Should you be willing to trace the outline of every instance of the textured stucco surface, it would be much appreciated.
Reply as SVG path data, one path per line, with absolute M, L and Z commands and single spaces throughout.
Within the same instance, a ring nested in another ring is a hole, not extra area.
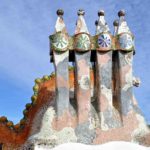
M 111 141 L 129 141 L 139 143 L 139 144 L 149 146 L 150 144 L 150 136 L 149 129 L 146 124 L 144 119 L 139 110 L 137 103 L 135 99 L 133 99 L 134 109 L 128 115 L 124 117 L 124 125 L 118 128 L 112 128 L 105 130 L 101 130 L 100 125 L 99 114 L 97 109 L 97 105 L 94 96 L 91 102 L 91 121 L 79 124 L 78 125 L 77 114 L 77 108 L 76 110 L 77 105 L 75 103 L 75 99 L 72 98 L 70 105 L 70 110 L 72 113 L 69 120 L 70 124 L 68 126 L 68 122 L 63 121 L 66 116 L 67 115 L 63 114 L 58 118 L 56 120 L 55 96 L 55 75 L 50 80 L 46 81 L 40 85 L 38 95 L 37 104 L 29 112 L 28 116 L 28 120 L 23 130 L 17 133 L 12 130 L 8 129 L 5 125 L 1 124 L 0 125 L 0 140 L 2 143 L 6 143 L 4 147 L 19 147 L 23 145 L 23 147 L 29 146 L 35 144 L 43 145 L 46 143 L 51 147 L 64 143 L 69 142 L 79 142 L 89 144 L 100 144 L 105 143 Z M 69 88 L 71 94 L 74 90 L 74 84 L 75 80 L 74 75 L 74 70 L 69 72 L 69 81 L 70 85 Z M 94 72 L 90 69 L 90 74 L 91 82 L 90 89 L 92 89 L 94 84 Z M 114 113 L 119 114 L 118 109 L 114 108 Z

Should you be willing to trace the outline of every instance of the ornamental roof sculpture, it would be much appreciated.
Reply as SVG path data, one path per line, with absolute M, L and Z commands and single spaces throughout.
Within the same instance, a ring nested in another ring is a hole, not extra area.
M 118 14 L 119 16 L 119 21 L 114 21 L 114 34 L 112 35 L 106 22 L 104 16 L 104 11 L 99 11 L 98 14 L 99 18 L 96 22 L 96 33 L 93 37 L 88 30 L 84 18 L 85 13 L 83 10 L 79 10 L 77 23 L 74 36 L 70 36 L 67 32 L 63 18 L 64 10 L 58 10 L 57 13 L 58 17 L 56 22 L 55 33 L 50 36 L 50 56 L 55 68 L 55 72 L 48 76 L 44 76 L 35 80 L 34 92 L 31 103 L 26 104 L 25 109 L 23 112 L 24 116 L 19 123 L 15 125 L 5 117 L 0 117 L 0 144 L 3 149 L 21 150 L 25 149 L 46 148 L 51 148 L 61 144 L 71 142 L 89 144 L 100 144 L 112 141 L 126 141 L 135 142 L 146 146 L 150 146 L 150 130 L 143 117 L 133 93 L 133 86 L 139 86 L 140 80 L 132 75 L 132 66 L 134 47 L 134 38 L 125 20 L 125 12 L 121 10 Z M 69 61 L 73 62 L 73 66 L 69 68 Z
M 98 14 L 99 18 L 97 24 L 96 34 L 98 34 L 104 32 L 110 32 L 110 30 L 105 20 L 104 14 L 105 15 L 103 10 L 99 11 Z
M 63 14 L 64 14 L 63 10 L 58 10 L 57 13 L 58 16 L 55 27 L 56 34 L 58 32 L 67 33 L 67 31 L 63 18 Z
M 125 32 L 130 33 L 132 32 L 130 30 L 125 19 L 125 11 L 124 10 L 120 10 L 122 11 L 118 12 L 119 20 L 119 25 L 117 30 L 117 34 L 120 34 Z
M 83 9 L 82 11 L 81 8 L 78 12 L 78 18 L 75 31 L 75 34 L 78 34 L 84 32 L 88 34 L 89 34 L 89 32 L 86 24 L 84 18 L 85 13 Z
M 112 48 L 113 46 L 112 42 L 113 40 L 111 35 L 110 32 L 109 28 L 105 20 L 104 14 L 105 16 L 105 14 L 103 10 L 100 10 L 98 13 L 99 18 L 96 25 L 97 26 L 96 31 L 96 35 L 98 35 L 98 43 L 99 49 L 108 50 Z
M 119 38 L 119 43 L 121 48 L 124 49 L 128 50 L 133 49 L 134 49 L 134 39 L 133 35 L 130 30 L 128 26 L 126 21 L 125 20 L 125 13 L 123 9 L 122 12 L 121 10 L 118 14 L 119 18 L 119 26 L 118 26 L 116 34 L 119 35 L 120 35 Z
M 83 51 L 85 51 L 90 49 L 91 47 L 91 43 L 89 35 L 89 32 L 86 24 L 84 18 L 85 12 L 83 10 L 79 10 L 78 13 L 78 19 L 76 24 L 75 35 L 75 40 L 74 44 L 75 42 L 74 46 L 75 44 L 74 48 L 79 51 L 85 50 Z

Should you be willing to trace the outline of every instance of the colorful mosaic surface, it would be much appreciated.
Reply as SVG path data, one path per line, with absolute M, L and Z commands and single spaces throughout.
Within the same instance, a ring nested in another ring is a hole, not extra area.
M 116 35 L 118 36 L 112 36 L 111 34 L 107 33 L 102 33 L 97 36 L 90 36 L 89 34 L 85 33 L 75 34 L 77 35 L 72 36 L 72 37 L 67 34 L 59 33 L 53 34 L 55 35 L 50 36 L 51 45 L 51 49 L 57 51 L 75 50 L 79 51 L 96 50 L 96 48 L 99 50 L 103 50 L 101 51 L 112 49 L 110 50 L 115 50 L 132 51 L 134 48 L 134 43 L 133 36 L 130 34 L 125 34 L 127 33 Z M 116 41 L 116 43 L 113 42 Z
M 102 34 L 100 35 L 99 35 L 98 39 L 98 43 L 99 47 L 107 48 L 111 47 L 111 38 L 109 34 Z
M 90 48 L 90 43 L 91 45 L 90 38 L 87 34 L 80 34 L 76 37 L 75 48 L 82 51 L 83 50 L 84 51 L 85 50 L 89 50 Z
M 130 50 L 132 47 L 133 49 L 134 43 L 131 35 L 127 34 L 123 34 L 121 35 L 120 35 L 119 39 L 120 47 L 123 49 Z
M 68 38 L 65 34 L 57 34 L 53 36 L 52 41 L 52 46 L 57 50 L 63 51 L 66 50 L 69 43 Z

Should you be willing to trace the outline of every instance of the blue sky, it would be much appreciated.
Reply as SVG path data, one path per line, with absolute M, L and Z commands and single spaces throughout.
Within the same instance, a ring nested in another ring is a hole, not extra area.
M 126 19 L 131 30 L 135 34 L 136 53 L 134 60 L 134 75 L 140 77 L 142 82 L 141 87 L 134 90 L 136 97 L 146 119 L 150 124 L 150 38 L 150 29 L 149 25 L 150 21 L 150 0 L 86 0 L 42 0 L 0 0 L 0 116 L 7 115 L 9 120 L 13 120 L 16 124 L 22 117 L 22 112 L 26 103 L 30 102 L 30 98 L 33 93 L 32 88 L 34 84 L 34 78 L 41 77 L 44 75 L 49 75 L 53 70 L 53 65 L 49 61 L 49 41 L 48 36 L 54 32 L 54 26 L 57 18 L 56 11 L 59 8 L 63 8 L 65 12 L 64 18 L 69 34 L 73 35 L 75 28 L 75 24 L 77 17 L 77 10 L 81 8 L 85 10 L 86 14 L 85 17 L 88 28 L 91 34 L 95 34 L 95 27 L 94 23 L 97 18 L 97 11 L 101 9 L 105 10 L 106 20 L 112 32 L 113 32 L 113 22 L 117 17 L 117 12 L 121 9 L 125 9 L 127 14 Z

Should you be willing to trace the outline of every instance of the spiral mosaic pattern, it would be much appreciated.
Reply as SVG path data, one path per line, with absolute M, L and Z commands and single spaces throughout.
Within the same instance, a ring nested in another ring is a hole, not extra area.
M 74 46 L 78 49 L 83 50 L 89 50 L 90 48 L 90 39 L 88 35 L 87 34 L 83 34 L 81 35 L 77 35 L 79 36 L 75 38 L 77 38 L 76 42 L 76 46 Z
M 53 42 L 54 43 L 52 43 L 54 47 L 58 50 L 62 50 L 67 48 L 69 41 L 68 43 L 68 38 L 64 35 L 58 35 L 54 37 Z
M 98 39 L 98 43 L 99 47 L 106 48 L 110 47 L 111 45 L 111 39 L 109 34 L 103 34 L 99 35 Z

